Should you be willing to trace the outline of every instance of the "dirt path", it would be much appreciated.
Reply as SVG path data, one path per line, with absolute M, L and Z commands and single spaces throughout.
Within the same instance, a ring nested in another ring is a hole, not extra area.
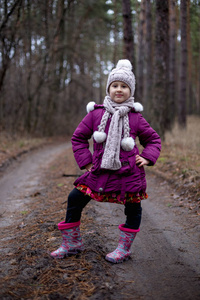
M 23 210 L 26 204 L 31 200 L 30 195 L 36 190 L 38 191 L 42 186 L 41 182 L 42 174 L 42 170 L 64 151 L 69 147 L 71 147 L 70 143 L 65 143 L 60 145 L 48 145 L 48 147 L 45 146 L 39 150 L 34 151 L 25 155 L 8 168 L 0 179 L 0 216 L 1 214 L 0 224 L 1 228 L 14 223 L 16 215 L 19 215 L 19 212 Z
M 159 186 L 159 180 L 150 174 L 148 174 L 148 180 L 150 187 L 148 191 L 150 195 L 149 200 L 143 202 L 143 219 L 140 232 L 137 236 L 132 247 L 132 259 L 122 265 L 110 265 L 111 269 L 116 273 L 119 281 L 132 282 L 122 289 L 125 296 L 126 294 L 133 295 L 130 299 L 188 299 L 199 299 L 200 295 L 200 287 L 199 282 L 200 268 L 198 235 L 197 228 L 187 228 L 187 224 L 178 215 L 171 211 L 169 207 L 165 206 L 161 202 L 164 196 L 170 198 L 168 193 L 170 190 L 168 186 L 166 190 L 163 186 Z M 121 206 L 106 204 L 95 204 L 92 208 L 94 215 L 98 216 L 96 220 L 102 228 L 105 244 L 107 244 L 108 250 L 111 251 L 115 248 L 118 237 L 117 225 L 124 222 L 123 208 Z
M 200 299 L 200 287 L 199 232 L 200 226 L 196 216 L 191 215 L 173 202 L 178 196 L 167 184 L 148 172 L 148 189 L 149 199 L 143 202 L 143 218 L 140 232 L 137 236 L 132 247 L 132 256 L 130 260 L 118 265 L 114 265 L 104 261 L 104 255 L 109 251 L 114 250 L 118 240 L 118 224 L 124 222 L 123 206 L 112 204 L 98 203 L 91 201 L 84 212 L 84 217 L 90 220 L 89 225 L 83 223 L 83 238 L 90 251 L 85 254 L 92 266 L 91 273 L 96 288 L 90 296 L 81 298 L 78 293 L 73 291 L 73 296 L 53 296 L 35 297 L 29 299 L 128 299 L 160 300 L 164 299 L 173 300 L 193 300 Z M 28 203 L 35 201 L 31 195 L 45 189 L 43 182 L 46 168 L 51 165 L 54 160 L 64 153 L 71 144 L 63 144 L 45 147 L 28 155 L 11 167 L 0 179 L 1 216 L 0 221 L 1 228 L 6 230 L 22 223 L 23 216 L 22 212 L 26 209 Z M 15 250 L 3 245 L 7 239 L 12 238 L 14 233 L 10 233 L 10 237 L 4 238 L 2 230 L 1 253 Z M 19 297 L 22 292 L 5 294 L 5 291 L 1 299 L 21 299 L 26 297 Z M 47 254 L 44 258 L 47 270 L 54 264 L 54 269 L 57 262 L 51 262 Z M 69 269 L 70 258 L 59 262 L 59 267 Z M 17 265 L 14 258 L 10 266 L 11 274 Z M 5 276 L 7 275 L 5 263 L 2 259 L 1 268 Z M 33 214 L 29 216 L 29 221 L 41 218 Z M 100 262 L 94 258 L 94 250 L 99 256 Z M 42 236 L 38 247 L 42 248 Z M 52 223 L 43 227 L 47 230 Z M 107 269 L 109 269 L 110 275 L 108 277 Z M 35 264 L 31 272 L 35 270 Z M 94 281 L 96 275 L 98 280 Z M 44 261 L 39 264 L 44 265 Z

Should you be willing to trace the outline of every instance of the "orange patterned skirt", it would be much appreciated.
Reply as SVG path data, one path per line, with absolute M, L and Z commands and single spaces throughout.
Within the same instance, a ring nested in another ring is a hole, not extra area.
M 136 193 L 126 192 L 125 195 L 124 200 L 121 200 L 120 197 L 120 192 L 109 192 L 101 193 L 93 191 L 88 187 L 85 185 L 78 184 L 76 187 L 76 188 L 93 199 L 99 202 L 106 202 L 122 204 L 129 203 L 140 203 L 142 199 L 143 200 L 148 198 L 148 197 L 147 193 L 143 192 L 144 193 Z

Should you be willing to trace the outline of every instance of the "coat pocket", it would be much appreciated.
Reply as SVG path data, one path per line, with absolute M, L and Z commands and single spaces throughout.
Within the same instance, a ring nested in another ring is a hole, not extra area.
M 138 151 L 136 147 L 134 147 L 134 149 L 130 151 L 121 151 L 120 155 L 120 159 L 122 167 L 118 171 L 117 173 L 120 174 L 131 174 L 135 173 L 137 165 L 136 167 L 136 165 L 135 158 Z

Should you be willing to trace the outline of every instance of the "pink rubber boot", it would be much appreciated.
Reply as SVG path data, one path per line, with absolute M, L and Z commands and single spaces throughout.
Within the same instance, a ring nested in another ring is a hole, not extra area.
M 55 258 L 62 258 L 66 257 L 71 254 L 76 254 L 82 251 L 83 250 L 83 246 L 82 239 L 80 234 L 80 230 L 79 225 L 80 225 L 80 221 L 78 222 L 72 223 L 68 223 L 62 222 L 58 224 L 58 228 L 61 232 L 63 240 L 61 246 L 55 251 L 51 253 L 51 256 Z
M 105 259 L 110 262 L 115 263 L 120 263 L 126 260 L 128 260 L 131 254 L 130 248 L 137 233 L 138 231 L 139 233 L 140 229 L 134 230 L 135 229 L 125 228 L 124 225 L 126 224 L 121 224 L 120 226 L 119 224 L 120 233 L 120 237 L 118 247 L 112 252 L 106 255 Z

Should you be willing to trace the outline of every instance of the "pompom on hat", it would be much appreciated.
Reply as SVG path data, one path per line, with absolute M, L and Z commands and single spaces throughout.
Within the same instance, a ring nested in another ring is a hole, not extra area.
M 129 86 L 131 93 L 131 97 L 133 97 L 135 90 L 135 76 L 132 71 L 132 66 L 130 61 L 126 59 L 123 59 L 119 60 L 116 66 L 110 73 L 108 77 L 107 83 L 106 90 L 107 95 L 109 95 L 109 88 L 111 83 L 115 81 L 120 81 L 125 83 Z

